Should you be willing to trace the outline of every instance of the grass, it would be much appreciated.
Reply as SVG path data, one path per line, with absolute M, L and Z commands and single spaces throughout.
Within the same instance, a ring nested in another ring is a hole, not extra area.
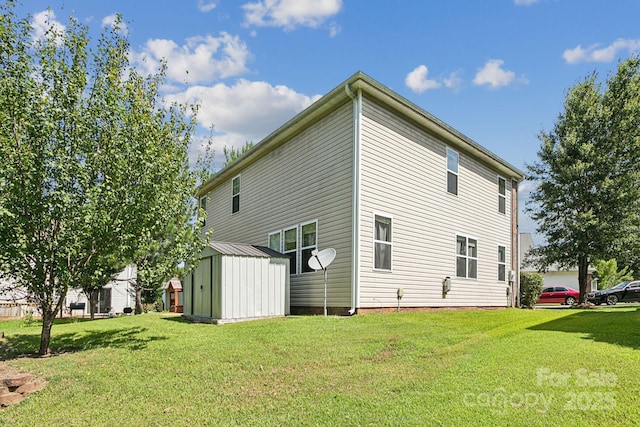
M 187 323 L 178 317 L 152 314 L 88 321 L 73 320 L 54 324 L 52 346 L 57 355 L 45 358 L 25 357 L 24 353 L 37 349 L 40 326 L 17 321 L 0 322 L 6 340 L 0 342 L 0 356 L 9 365 L 45 378 L 49 383 L 46 389 L 0 412 L 0 425 L 24 426 L 41 425 L 89 426 L 132 425 L 182 426 L 259 425 L 529 425 L 640 425 L 640 376 L 636 373 L 640 360 L 640 311 L 634 306 L 617 306 L 588 310 L 485 310 L 417 313 L 370 314 L 347 318 L 314 316 L 282 318 L 217 326 Z

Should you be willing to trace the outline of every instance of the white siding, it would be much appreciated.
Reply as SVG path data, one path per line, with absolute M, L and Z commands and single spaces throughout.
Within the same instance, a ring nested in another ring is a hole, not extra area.
M 577 271 L 550 271 L 543 274 L 544 283 L 544 287 L 555 286 L 564 286 L 573 288 L 579 290 L 578 273 Z
M 506 289 L 507 283 L 497 281 L 498 245 L 506 246 L 506 258 L 510 260 L 511 180 L 507 179 L 506 214 L 498 213 L 498 193 L 497 172 L 466 154 L 463 148 L 451 147 L 459 153 L 458 195 L 448 194 L 446 183 L 446 152 L 447 144 L 363 97 L 362 150 L 361 263 L 360 306 L 364 308 L 393 306 L 397 303 L 396 292 L 399 287 L 405 290 L 400 306 L 507 306 Z M 374 212 L 393 216 L 392 230 L 393 250 L 391 272 L 373 271 L 373 230 Z M 456 234 L 474 237 L 478 242 L 478 279 L 456 278 Z M 451 291 L 443 299 L 442 280 L 448 276 L 452 279 Z
M 352 103 L 348 101 L 283 144 L 241 170 L 233 171 L 228 178 L 208 193 L 207 210 L 207 227 L 213 228 L 213 240 L 238 242 L 267 246 L 268 233 L 317 219 L 317 249 L 336 248 L 337 256 L 330 268 L 329 279 L 328 306 L 350 307 L 351 284 L 351 217 L 353 130 Z M 321 272 L 291 275 L 291 306 L 323 306 L 323 278 Z M 240 211 L 232 215 L 232 178 L 241 174 Z

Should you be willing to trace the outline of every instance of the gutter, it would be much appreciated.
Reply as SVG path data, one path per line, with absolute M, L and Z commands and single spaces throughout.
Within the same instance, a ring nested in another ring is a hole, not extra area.
M 361 220 L 360 216 L 361 194 L 361 132 L 362 90 L 358 88 L 355 95 L 351 90 L 348 83 L 344 87 L 347 94 L 353 101 L 353 126 L 354 130 L 353 151 L 353 173 L 352 196 L 352 275 L 351 309 L 347 312 L 351 315 L 355 314 L 358 307 L 359 297 L 360 271 L 360 230 Z

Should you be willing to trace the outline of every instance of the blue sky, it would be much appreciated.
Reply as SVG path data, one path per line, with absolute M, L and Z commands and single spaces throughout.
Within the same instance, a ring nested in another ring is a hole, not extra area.
M 168 99 L 201 103 L 198 136 L 208 136 L 211 125 L 215 126 L 214 148 L 219 166 L 223 163 L 222 147 L 243 145 L 246 140 L 257 142 L 359 69 L 450 125 L 520 169 L 536 159 L 539 131 L 550 129 L 562 109 L 565 90 L 595 70 L 604 78 L 616 69 L 618 61 L 640 51 L 640 0 L 400 0 L 396 1 L 351 0 L 26 0 L 18 12 L 32 14 L 36 29 L 46 22 L 64 26 L 71 14 L 97 32 L 111 21 L 114 13 L 121 13 L 127 25 L 133 64 L 145 71 L 154 72 L 161 57 L 167 59 L 168 73 L 163 95 Z M 520 231 L 534 231 L 533 223 L 521 216 Z M 525 200 L 531 185 L 521 184 L 521 199 Z

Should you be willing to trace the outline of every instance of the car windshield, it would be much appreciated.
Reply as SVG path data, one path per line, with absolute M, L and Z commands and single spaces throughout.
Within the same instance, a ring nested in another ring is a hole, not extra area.
M 621 283 L 620 283 L 613 287 L 612 289 L 621 289 L 625 287 L 629 282 L 623 282 Z

